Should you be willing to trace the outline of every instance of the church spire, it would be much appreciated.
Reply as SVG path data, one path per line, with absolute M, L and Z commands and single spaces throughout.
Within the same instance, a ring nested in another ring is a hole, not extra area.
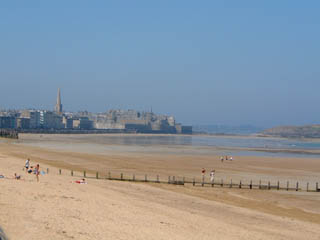
M 61 99 L 60 88 L 58 88 L 57 100 L 55 108 L 56 113 L 58 114 L 62 114 L 62 108 Z

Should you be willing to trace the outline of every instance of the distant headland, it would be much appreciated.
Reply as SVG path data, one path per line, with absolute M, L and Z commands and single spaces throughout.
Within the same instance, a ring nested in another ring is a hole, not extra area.
M 320 138 L 320 123 L 316 125 L 295 126 L 281 126 L 268 129 L 264 130 L 261 135 L 268 136 L 278 137 L 291 138 Z

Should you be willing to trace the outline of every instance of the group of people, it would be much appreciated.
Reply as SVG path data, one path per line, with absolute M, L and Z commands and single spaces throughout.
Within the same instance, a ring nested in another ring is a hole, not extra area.
M 30 174 L 33 173 L 36 175 L 37 182 L 39 182 L 40 167 L 38 163 L 35 167 L 34 167 L 30 165 L 30 159 L 28 158 L 25 163 L 25 166 L 26 172 Z
M 222 163 L 224 160 L 229 161 L 227 160 L 233 161 L 233 157 L 231 156 L 228 158 L 227 154 L 225 157 L 221 156 L 220 159 Z
M 211 169 L 210 176 L 210 181 L 213 182 L 214 182 L 215 172 L 214 168 L 212 171 Z M 202 176 L 204 179 L 206 171 L 205 168 L 202 168 Z

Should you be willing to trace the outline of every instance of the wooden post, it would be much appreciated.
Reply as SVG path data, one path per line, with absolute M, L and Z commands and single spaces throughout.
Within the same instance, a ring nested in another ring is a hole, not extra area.
M 145 182 L 147 182 L 147 174 L 145 174 Z
M 157 183 L 161 182 L 159 180 L 159 175 L 157 175 Z
M 296 191 L 298 191 L 299 185 L 298 181 L 296 184 Z
M 99 173 L 97 171 L 96 173 L 96 179 L 100 178 L 99 177 Z
M 230 184 L 230 188 L 232 188 L 232 180 L 231 178 Z
M 49 174 L 49 168 L 47 168 L 47 174 Z
M 242 181 L 240 180 L 239 188 L 242 188 Z
M 205 177 L 203 175 L 202 177 L 202 188 L 204 185 L 204 181 Z
M 212 183 L 212 187 L 214 187 L 214 179 L 213 177 Z
M 259 180 L 259 189 L 261 189 L 261 180 Z
M 185 183 L 185 177 L 183 177 L 183 186 Z
M 59 169 L 59 173 L 61 176 L 61 169 Z
M 120 177 L 122 182 L 123 178 L 123 173 L 122 172 Z
M 111 177 L 111 172 L 108 172 L 108 178 L 110 181 Z
M 252 180 L 250 180 L 250 189 L 252 189 Z
M 289 189 L 289 181 L 287 181 L 287 192 Z
M 268 182 L 268 190 L 270 190 L 271 189 L 270 182 L 269 180 Z
M 133 178 L 132 178 L 134 182 L 135 180 L 135 174 L 133 174 Z
M 223 179 L 221 179 L 221 187 L 223 187 Z
M 171 180 L 171 178 L 172 177 L 168 176 L 168 184 L 170 184 Z
M 193 186 L 195 186 L 195 178 L 193 178 Z
M 173 183 L 175 183 L 175 176 L 173 176 L 172 179 Z
M 86 171 L 84 171 L 83 177 L 86 178 Z
M 277 185 L 277 190 L 281 189 L 280 188 L 280 184 L 278 180 Z
M 309 189 L 309 182 L 307 182 L 307 188 L 306 190 L 308 193 Z
M 318 185 L 318 181 L 316 184 L 316 191 L 319 191 Z
M 73 170 L 71 170 L 71 176 L 73 176 Z

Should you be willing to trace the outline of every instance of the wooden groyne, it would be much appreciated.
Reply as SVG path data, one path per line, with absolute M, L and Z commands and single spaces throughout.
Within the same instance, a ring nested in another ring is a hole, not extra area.
M 18 132 L 17 130 L 7 129 L 0 129 L 0 137 L 5 138 L 18 139 Z
M 196 187 L 209 187 L 230 188 L 247 189 L 270 190 L 298 191 L 313 192 L 320 192 L 320 190 L 318 182 L 314 183 L 304 183 L 304 185 L 298 182 L 282 181 L 283 182 L 277 181 L 262 181 L 260 180 L 255 182 L 251 180 L 247 181 L 240 180 L 239 182 L 236 182 L 231 179 L 228 183 L 222 179 L 218 179 L 216 178 L 212 181 L 206 181 L 206 177 L 202 177 L 202 179 L 181 177 L 174 176 L 160 177 L 160 175 L 155 175 L 151 176 L 147 174 L 142 175 L 140 174 L 127 174 L 121 173 L 113 174 L 110 172 L 106 172 L 102 174 L 98 172 L 89 175 L 86 171 L 81 172 L 77 172 L 72 170 L 64 170 L 68 175 L 80 177 L 85 178 L 92 178 L 104 180 L 125 181 L 133 182 L 156 183 L 179 185 L 188 185 Z M 59 175 L 62 175 L 62 169 L 59 169 Z M 49 173 L 49 169 L 47 169 L 47 173 Z

